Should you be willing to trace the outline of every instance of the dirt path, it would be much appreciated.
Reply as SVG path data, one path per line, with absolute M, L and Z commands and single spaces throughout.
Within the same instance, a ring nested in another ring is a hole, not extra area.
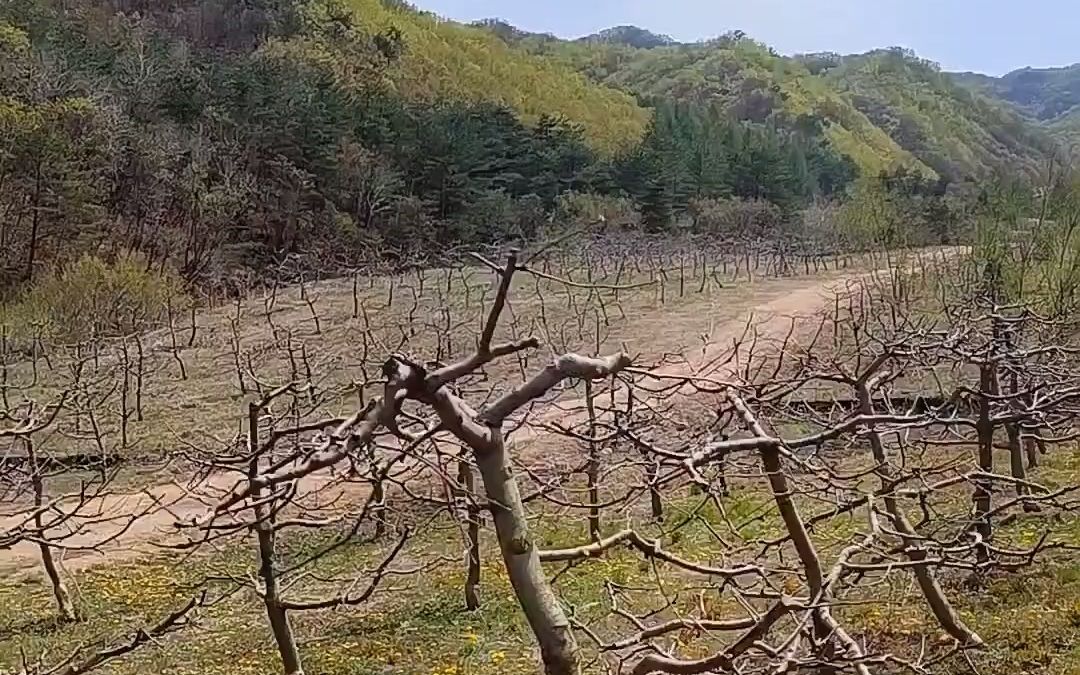
M 128 560 L 162 550 L 154 544 L 177 540 L 176 522 L 202 516 L 218 496 L 230 490 L 238 479 L 238 474 L 216 474 L 196 485 L 163 483 L 136 493 L 107 495 L 96 498 L 81 510 L 88 515 L 77 524 L 80 531 L 64 540 L 68 548 L 60 550 L 61 563 L 69 571 L 101 563 Z M 691 368 L 707 363 L 739 337 L 752 317 L 758 336 L 766 338 L 785 336 L 792 318 L 808 317 L 820 311 L 834 291 L 869 278 L 874 272 L 829 272 L 820 276 L 776 279 L 741 288 L 734 298 L 725 298 L 723 305 L 676 308 L 669 317 L 661 317 L 666 325 L 657 328 L 671 334 L 684 326 L 680 318 L 696 314 L 699 323 L 687 321 L 687 325 L 700 325 L 700 313 L 705 312 L 718 318 L 711 326 L 709 348 L 697 351 Z M 39 567 L 37 545 L 22 541 L 10 549 L 0 550 L 0 575 L 35 574 Z M 301 481 L 300 493 L 313 493 L 331 478 L 327 475 L 313 475 Z M 533 426 L 531 431 L 523 430 L 515 435 L 514 442 L 520 446 L 534 444 L 544 433 Z M 0 514 L 0 531 L 22 520 L 20 514 Z M 660 369 L 665 374 L 685 374 L 687 366 Z M 644 360 L 658 355 L 645 353 Z

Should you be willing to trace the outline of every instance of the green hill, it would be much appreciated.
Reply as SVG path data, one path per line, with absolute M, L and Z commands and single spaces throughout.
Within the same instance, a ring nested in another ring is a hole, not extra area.
M 881 50 L 862 55 L 842 57 L 831 67 L 823 71 L 824 78 L 838 91 L 848 96 L 853 103 L 902 147 L 914 154 L 940 174 L 955 180 L 968 176 L 986 176 L 1005 167 L 1033 174 L 1039 171 L 1054 144 L 1044 130 L 1022 118 L 1007 106 L 959 85 L 935 65 L 902 50 Z
M 581 126 L 594 146 L 606 151 L 613 151 L 631 146 L 642 137 L 650 115 L 625 93 L 594 84 L 569 68 L 532 57 L 482 28 L 441 20 L 432 14 L 419 12 L 405 4 L 378 0 L 347 0 L 362 30 L 377 35 L 392 29 L 399 31 L 405 46 L 402 56 L 389 75 L 394 87 L 404 96 L 423 101 L 450 100 L 492 102 L 505 105 L 516 111 L 526 123 L 533 124 L 544 115 L 559 117 Z
M 732 35 L 705 43 L 637 48 L 618 42 L 577 41 L 572 43 L 538 39 L 520 41 L 531 51 L 552 61 L 571 66 L 598 82 L 625 90 L 650 100 L 662 99 L 720 106 L 720 110 L 738 120 L 761 122 L 777 117 L 792 120 L 806 114 L 819 119 L 832 146 L 839 152 L 851 157 L 863 171 L 873 173 L 905 167 L 931 176 L 932 171 L 916 157 L 895 142 L 825 80 L 814 75 L 799 61 L 779 56 L 766 46 L 740 35 Z
M 1060 147 L 1071 157 L 1076 157 L 1080 141 L 1080 63 L 1075 65 L 1057 68 L 1025 68 L 1013 71 L 999 78 L 975 73 L 950 73 L 951 78 L 962 86 L 985 96 L 992 98 L 1009 107 L 1039 126 L 1058 141 Z
M 647 49 L 675 45 L 676 41 L 669 36 L 657 34 L 635 26 L 625 25 L 605 29 L 594 34 L 578 39 L 579 42 L 598 44 L 619 44 L 637 48 Z
M 1039 120 L 1050 121 L 1067 114 L 1080 104 L 1080 63 L 1069 66 L 1057 68 L 1024 68 L 1013 71 L 999 78 L 973 73 L 953 73 L 952 77 L 959 83 L 1013 104 L 1024 113 Z
M 739 33 L 697 44 L 668 44 L 660 37 L 624 27 L 574 42 L 553 40 L 550 36 L 516 35 L 514 43 L 552 61 L 575 68 L 597 82 L 623 89 L 647 100 L 661 99 L 718 105 L 723 114 L 757 123 L 775 119 L 782 124 L 806 115 L 821 121 L 831 147 L 854 160 L 865 174 L 905 168 L 927 176 L 943 175 L 952 180 L 983 177 L 1004 169 L 1035 173 L 1054 145 L 1046 130 L 1015 113 L 1010 107 L 956 83 L 933 64 L 901 50 L 883 50 L 850 57 L 829 53 L 785 57 Z
M 1080 104 L 1078 106 L 1048 122 L 1047 126 L 1051 133 L 1057 136 L 1071 153 L 1075 155 L 1080 148 Z
M 588 81 L 583 75 L 512 47 L 485 30 L 444 21 L 390 0 L 171 0 L 14 0 L 0 4 L 0 205 L 0 296 L 92 251 L 110 258 L 131 250 L 156 264 L 173 264 L 188 283 L 225 283 L 240 268 L 262 275 L 299 256 L 336 265 L 362 256 L 438 250 L 451 243 L 533 235 L 564 192 L 616 191 L 609 176 L 613 158 L 633 151 L 648 130 L 652 113 L 626 93 Z
M 151 269 L 173 267 L 187 284 L 237 284 L 278 270 L 350 266 L 359 259 L 438 254 L 457 245 L 536 237 L 554 222 L 607 220 L 658 230 L 697 226 L 697 214 L 749 207 L 787 221 L 816 200 L 843 200 L 858 177 L 903 173 L 905 184 L 982 178 L 1000 169 L 1031 172 L 1039 166 L 1049 142 L 1044 131 L 907 54 L 886 52 L 843 58 L 829 54 L 787 58 L 737 32 L 700 44 L 683 44 L 632 26 L 620 26 L 575 41 L 530 33 L 496 20 L 468 26 L 444 20 L 397 0 L 10 0 L 0 3 L 0 250 L 0 296 L 33 283 L 45 274 L 90 253 L 113 260 L 132 252 Z

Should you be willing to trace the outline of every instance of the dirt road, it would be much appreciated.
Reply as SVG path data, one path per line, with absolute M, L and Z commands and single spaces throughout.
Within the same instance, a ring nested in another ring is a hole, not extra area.
M 141 492 L 100 496 L 82 509 L 87 515 L 79 524 L 79 532 L 66 539 L 67 549 L 60 549 L 61 564 L 69 571 L 105 562 L 125 560 L 160 551 L 156 544 L 176 539 L 176 520 L 190 520 L 206 513 L 209 505 L 234 486 L 239 478 L 237 474 L 216 474 L 196 485 L 162 481 L 161 477 L 147 480 L 157 484 Z M 719 350 L 741 336 L 751 316 L 759 337 L 781 337 L 787 332 L 792 318 L 811 316 L 821 310 L 835 291 L 867 279 L 873 272 L 834 272 L 817 276 L 775 279 L 739 287 L 738 291 L 712 300 L 712 305 L 683 307 L 673 311 L 672 315 L 653 318 L 666 331 L 679 330 L 683 326 L 700 327 L 702 313 L 718 318 L 709 321 L 709 344 L 716 346 L 696 351 L 689 368 L 709 362 Z M 0 575 L 36 573 L 39 566 L 37 546 L 30 542 L 23 542 L 0 552 Z M 315 475 L 304 479 L 300 492 L 314 491 L 330 477 Z M 0 532 L 24 517 L 16 514 L 0 514 Z M 636 346 L 646 361 L 657 355 L 648 353 L 648 343 L 637 342 Z M 519 435 L 517 442 L 536 442 L 538 431 Z M 670 374 L 682 374 L 689 366 L 668 368 Z M 93 545 L 108 540 L 101 546 Z

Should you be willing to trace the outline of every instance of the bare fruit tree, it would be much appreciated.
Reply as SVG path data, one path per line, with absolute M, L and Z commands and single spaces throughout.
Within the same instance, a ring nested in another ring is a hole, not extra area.
M 68 385 L 46 406 L 7 406 L 8 461 L 25 467 L 22 525 L 3 530 L 10 545 L 36 545 L 63 611 L 63 574 L 49 575 L 49 553 L 108 544 L 86 539 L 109 492 L 87 491 L 65 513 L 76 531 L 63 531 L 48 485 L 71 479 L 50 454 L 52 430 L 74 436 L 107 455 L 136 447 L 156 413 L 149 391 L 211 375 L 226 393 L 173 428 L 168 456 L 185 504 L 155 544 L 193 557 L 210 570 L 201 584 L 222 598 L 254 598 L 286 675 L 301 674 L 320 648 L 308 633 L 329 610 L 368 612 L 402 588 L 418 588 L 448 568 L 462 593 L 461 611 L 484 611 L 493 591 L 507 581 L 546 673 L 939 672 L 973 658 L 986 645 L 977 621 L 964 611 L 990 580 L 1072 550 L 1059 524 L 1077 515 L 1076 487 L 1043 480 L 1040 470 L 1074 448 L 1080 373 L 1068 323 L 1030 303 L 1006 303 L 986 293 L 959 252 L 893 253 L 874 260 L 830 255 L 830 242 L 814 238 L 774 245 L 748 240 L 714 248 L 693 240 L 669 246 L 571 233 L 529 252 L 471 253 L 437 269 L 415 264 L 354 269 L 345 281 L 304 276 L 296 287 L 277 282 L 192 323 L 186 348 L 173 321 L 167 332 L 80 351 Z M 718 339 L 675 326 L 634 322 L 637 314 L 664 306 L 664 322 L 710 310 L 686 300 L 741 282 L 860 265 L 813 316 L 741 324 Z M 917 626 L 908 640 L 884 640 L 879 622 L 903 610 Z M 146 635 L 156 637 L 181 626 L 206 599 L 202 596 Z M 78 674 L 101 663 L 91 649 L 63 663 Z M 658 331 L 647 356 L 631 356 L 640 330 Z

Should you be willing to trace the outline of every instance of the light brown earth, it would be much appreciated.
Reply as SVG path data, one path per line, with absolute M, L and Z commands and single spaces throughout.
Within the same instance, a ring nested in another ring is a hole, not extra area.
M 682 301 L 671 299 L 663 306 L 633 307 L 617 333 L 634 335 L 631 351 L 640 355 L 641 363 L 657 362 L 663 353 L 671 353 L 677 343 L 687 362 L 657 369 L 665 374 L 702 374 L 699 369 L 745 333 L 748 322 L 752 323 L 760 340 L 781 339 L 789 332 L 792 319 L 807 318 L 819 312 L 841 291 L 876 275 L 865 266 L 848 270 L 831 270 L 817 275 L 768 279 L 721 288 L 705 294 L 690 294 Z M 98 497 L 83 511 L 91 515 L 80 524 L 80 533 L 64 540 L 69 549 L 61 551 L 62 564 L 69 570 L 136 557 L 162 550 L 156 545 L 176 538 L 175 523 L 203 516 L 215 497 L 231 489 L 238 479 L 237 474 L 218 473 L 193 484 L 152 474 L 142 479 L 151 486 L 143 490 Z M 0 553 L 1 575 L 35 573 L 40 563 L 36 544 L 24 541 Z M 517 435 L 516 444 L 520 447 L 541 440 L 544 432 L 535 425 Z M 330 476 L 318 474 L 303 478 L 300 492 L 315 492 Z M 20 519 L 19 514 L 0 514 L 0 531 Z M 199 388 L 196 375 L 183 385 Z M 339 305 L 351 304 L 351 296 L 335 300 Z M 560 415 L 566 415 L 565 406 L 560 406 Z M 363 498 L 363 494 L 355 494 L 354 500 Z M 142 514 L 134 520 L 131 514 Z

